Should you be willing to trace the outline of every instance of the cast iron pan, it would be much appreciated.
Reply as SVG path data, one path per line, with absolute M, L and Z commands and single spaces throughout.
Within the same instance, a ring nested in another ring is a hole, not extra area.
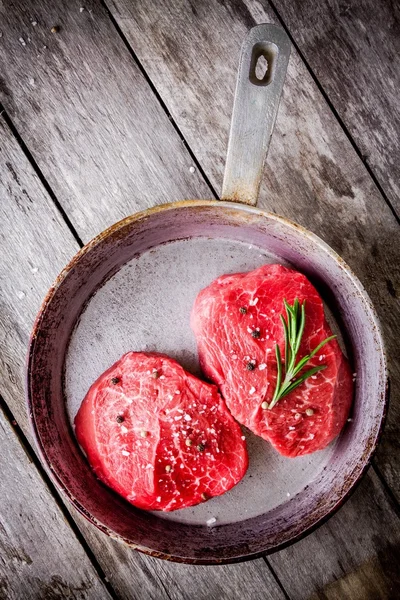
M 285 219 L 255 208 L 263 163 L 274 124 L 290 52 L 287 34 L 273 25 L 261 25 L 250 30 L 242 50 L 223 189 L 223 201 L 186 201 L 160 206 L 126 218 L 93 239 L 64 269 L 47 295 L 36 321 L 30 342 L 27 376 L 27 393 L 31 419 L 42 456 L 56 484 L 89 521 L 109 535 L 153 556 L 184 562 L 210 564 L 240 561 L 282 548 L 299 538 L 329 516 L 343 501 L 367 467 L 381 432 L 386 402 L 387 372 L 383 345 L 376 314 L 362 285 L 341 258 L 318 237 Z M 306 274 L 322 293 L 332 327 L 341 333 L 341 343 L 357 372 L 352 417 L 340 435 L 326 450 L 292 460 L 280 456 L 267 443 L 247 432 L 251 468 L 241 483 L 225 495 L 189 509 L 166 514 L 139 511 L 97 480 L 77 445 L 71 423 L 89 386 L 102 372 L 129 350 L 159 351 L 173 356 L 192 372 L 199 374 L 195 342 L 189 326 L 189 314 L 197 292 L 221 274 L 254 269 L 267 261 L 285 263 Z M 259 77 L 255 67 L 260 55 L 268 60 L 267 74 Z M 210 517 L 217 518 L 213 528 L 205 524 Z

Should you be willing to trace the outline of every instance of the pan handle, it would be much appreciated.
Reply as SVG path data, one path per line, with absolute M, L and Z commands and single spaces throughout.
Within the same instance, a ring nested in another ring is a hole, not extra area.
M 222 192 L 222 199 L 236 201 L 252 205 L 257 205 L 258 195 L 264 162 L 268 149 L 277 113 L 290 54 L 291 46 L 288 36 L 281 28 L 271 24 L 261 24 L 251 29 L 242 45 L 228 147 Z M 260 76 L 259 69 L 263 62 L 268 64 Z

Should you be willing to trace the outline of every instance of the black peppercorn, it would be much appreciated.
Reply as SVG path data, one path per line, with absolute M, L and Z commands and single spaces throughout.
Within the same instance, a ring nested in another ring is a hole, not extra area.
M 247 312 L 247 308 L 243 306 L 239 308 L 239 312 L 242 314 L 246 314 Z
M 255 364 L 251 362 L 248 362 L 246 365 L 246 369 L 249 371 L 251 371 L 255 369 Z
M 205 448 L 205 445 L 201 443 L 197 445 L 197 449 L 201 452 L 203 452 Z
M 255 339 L 259 339 L 261 334 L 259 330 L 253 330 L 251 333 L 252 337 Z
M 120 382 L 120 378 L 116 377 L 114 377 L 111 379 L 111 383 L 114 385 L 118 384 Z
M 122 415 L 118 415 L 116 418 L 116 420 L 119 424 L 120 423 L 124 422 L 124 417 Z

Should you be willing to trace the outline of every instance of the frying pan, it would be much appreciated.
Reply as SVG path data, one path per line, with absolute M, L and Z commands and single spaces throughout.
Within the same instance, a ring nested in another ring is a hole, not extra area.
M 41 455 L 56 485 L 88 520 L 104 532 L 149 555 L 189 563 L 212 564 L 240 561 L 278 550 L 313 529 L 338 508 L 367 467 L 380 435 L 386 406 L 387 376 L 384 348 L 375 311 L 363 287 L 344 261 L 323 241 L 295 223 L 255 207 L 263 165 L 272 132 L 290 53 L 290 43 L 284 31 L 272 25 L 260 25 L 250 30 L 242 49 L 221 201 L 193 200 L 158 206 L 121 220 L 87 244 L 61 273 L 45 299 L 36 320 L 30 342 L 27 371 L 27 392 L 30 414 Z M 288 264 L 307 275 L 321 293 L 333 328 L 342 333 L 342 343 L 353 365 L 356 376 L 352 417 L 336 440 L 326 450 L 294 459 L 283 458 L 264 441 L 246 431 L 250 457 L 249 473 L 233 490 L 198 506 L 170 513 L 139 511 L 97 480 L 80 450 L 73 434 L 72 420 L 90 384 L 127 350 L 162 351 L 179 360 L 184 367 L 199 375 L 195 343 L 189 327 L 189 313 L 197 292 L 220 274 L 253 269 L 268 261 Z M 260 56 L 268 62 L 266 72 L 259 75 Z

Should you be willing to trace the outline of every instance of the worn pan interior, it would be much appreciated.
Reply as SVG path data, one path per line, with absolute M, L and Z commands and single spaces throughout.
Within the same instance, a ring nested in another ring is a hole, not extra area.
M 281 218 L 258 209 L 232 203 L 211 201 L 190 201 L 161 206 L 123 220 L 89 243 L 61 274 L 45 301 L 35 325 L 29 353 L 28 378 L 28 395 L 33 424 L 43 456 L 59 486 L 82 513 L 102 530 L 144 552 L 173 560 L 202 563 L 233 562 L 276 550 L 306 533 L 338 507 L 366 467 L 379 437 L 385 409 L 386 367 L 383 346 L 374 310 L 359 282 L 339 257 L 316 236 Z M 188 323 L 189 311 L 197 291 L 219 274 L 250 269 L 271 261 L 289 264 L 306 274 L 318 288 L 340 327 L 357 376 L 352 419 L 338 438 L 329 448 L 310 457 L 285 459 L 269 448 L 268 444 L 248 434 L 251 465 L 248 475 L 235 489 L 200 506 L 167 515 L 137 510 L 99 482 L 93 474 L 77 444 L 70 423 L 89 386 L 99 374 L 125 351 L 142 349 L 163 351 L 179 359 L 189 370 L 198 373 L 195 345 Z M 212 515 L 218 519 L 212 528 L 206 522 Z

